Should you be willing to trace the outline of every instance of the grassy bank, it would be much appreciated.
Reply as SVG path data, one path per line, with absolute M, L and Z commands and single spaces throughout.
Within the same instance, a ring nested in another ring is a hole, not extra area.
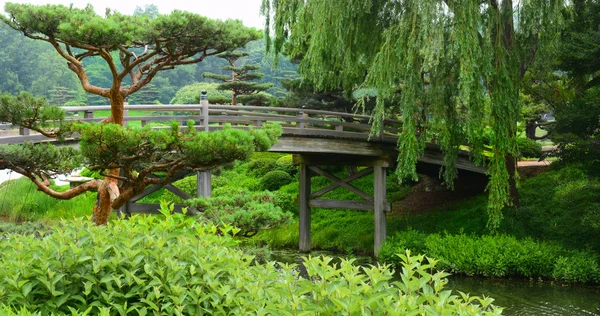
M 10 221 L 18 222 L 27 221 L 43 221 L 54 222 L 61 219 L 71 219 L 79 217 L 91 215 L 96 199 L 96 193 L 89 192 L 81 195 L 70 200 L 58 200 L 36 190 L 36 186 L 27 178 L 19 178 L 0 183 L 0 217 Z M 67 190 L 69 186 L 58 186 L 54 185 L 50 187 L 59 192 Z
M 478 196 L 446 208 L 412 215 L 404 213 L 388 215 L 388 241 L 386 245 L 394 254 L 406 248 L 441 259 L 441 267 L 460 273 L 495 276 L 508 275 L 549 278 L 580 282 L 600 282 L 598 259 L 600 245 L 600 181 L 588 175 L 581 167 L 569 166 L 544 173 L 521 183 L 521 205 L 519 209 L 507 208 L 499 230 L 493 234 L 487 230 L 486 195 Z M 218 196 L 231 196 L 242 188 L 256 192 L 269 188 L 274 191 L 278 204 L 285 210 L 297 215 L 297 200 L 298 188 L 296 171 L 288 156 L 266 153 L 256 153 L 250 162 L 239 162 L 216 172 L 213 181 L 213 195 Z M 312 209 L 311 241 L 313 249 L 331 250 L 336 252 L 370 254 L 373 246 L 373 213 L 363 211 L 323 209 Z M 91 193 L 70 201 L 57 201 L 40 193 L 26 180 L 15 180 L 0 186 L 0 215 L 15 220 L 71 218 L 90 214 L 96 197 Z M 274 248 L 296 248 L 298 244 L 298 224 L 295 220 L 291 223 L 279 228 L 262 231 L 256 236 L 244 241 L 253 246 L 267 245 Z M 410 193 L 411 187 L 398 185 L 391 175 L 388 179 L 388 200 L 392 202 L 400 200 Z M 158 202 L 162 200 L 181 202 L 178 197 L 162 189 L 145 198 L 143 202 Z M 326 194 L 323 198 L 348 200 L 360 198 L 350 192 L 339 188 Z M 177 182 L 177 186 L 192 195 L 196 192 L 196 176 L 191 176 Z M 351 182 L 355 187 L 372 194 L 372 175 Z M 330 184 L 330 180 L 315 176 L 312 181 L 313 192 Z M 281 183 L 264 180 L 275 172 L 286 173 Z M 327 170 L 341 177 L 346 170 L 332 168 Z M 461 264 L 453 253 L 462 253 L 463 261 L 471 264 Z M 530 266 L 533 272 L 521 271 L 521 266 Z M 394 263 L 396 258 L 388 257 L 389 261 Z M 521 244 L 530 245 L 522 249 Z
M 504 210 L 504 219 L 497 233 L 513 236 L 519 239 L 530 238 L 536 240 L 552 242 L 568 249 L 582 249 L 600 252 L 600 233 L 598 215 L 600 211 L 600 182 L 587 176 L 584 171 L 576 167 L 569 167 L 547 172 L 522 182 L 520 187 L 521 205 L 520 209 L 508 208 Z M 388 216 L 388 235 L 393 236 L 396 232 L 405 231 L 410 229 L 430 234 L 442 232 L 480 236 L 491 234 L 486 227 L 487 218 L 486 209 L 487 202 L 486 196 L 482 195 L 456 204 L 450 207 L 417 215 Z M 314 248 L 348 251 L 368 252 L 372 251 L 373 221 L 372 212 L 312 209 L 312 244 Z M 295 245 L 297 241 L 297 224 L 292 224 L 286 227 L 264 232 L 259 238 L 264 242 L 279 247 Z M 358 187 L 369 185 L 368 180 L 363 183 L 353 183 Z

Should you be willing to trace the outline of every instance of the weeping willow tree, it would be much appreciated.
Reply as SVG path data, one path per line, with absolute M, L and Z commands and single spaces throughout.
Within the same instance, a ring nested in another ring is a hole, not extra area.
M 428 135 L 435 135 L 445 157 L 441 174 L 450 185 L 457 174 L 455 163 L 460 146 L 468 144 L 476 162 L 484 164 L 484 127 L 490 125 L 494 133 L 488 140 L 491 150 L 488 168 L 490 177 L 489 186 L 488 228 L 497 228 L 502 218 L 502 208 L 506 205 L 518 205 L 518 192 L 516 188 L 516 126 L 520 112 L 518 99 L 521 80 L 528 68 L 550 50 L 562 23 L 562 10 L 565 0 L 395 0 L 348 0 L 341 6 L 337 0 L 263 0 L 261 13 L 267 17 L 266 30 L 271 37 L 267 46 L 277 54 L 284 51 L 293 58 L 301 58 L 300 73 L 319 89 L 327 90 L 341 87 L 348 93 L 360 86 L 375 87 L 379 93 L 374 114 L 373 130 L 377 131 L 386 112 L 400 114 L 404 123 L 398 142 L 399 153 L 397 173 L 401 179 L 416 178 L 416 161 L 423 154 Z

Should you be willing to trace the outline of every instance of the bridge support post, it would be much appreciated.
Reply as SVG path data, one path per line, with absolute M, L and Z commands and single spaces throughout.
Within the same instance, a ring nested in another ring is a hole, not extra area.
M 299 251 L 304 252 L 309 252 L 311 248 L 311 218 L 309 202 L 309 197 L 311 193 L 311 181 L 309 168 L 307 164 L 304 163 L 299 165 L 299 236 Z
M 377 162 L 374 167 L 374 256 L 377 258 L 381 247 L 386 238 L 386 216 L 385 212 L 386 196 L 386 169 L 381 162 Z
M 210 197 L 212 194 L 212 171 L 197 171 L 197 197 Z M 209 132 L 209 104 L 208 100 L 207 91 L 203 89 L 200 96 L 200 103 L 202 106 L 200 114 L 200 120 L 202 127 L 205 132 Z
M 197 197 L 210 197 L 212 194 L 212 175 L 210 171 L 198 171 L 197 174 Z

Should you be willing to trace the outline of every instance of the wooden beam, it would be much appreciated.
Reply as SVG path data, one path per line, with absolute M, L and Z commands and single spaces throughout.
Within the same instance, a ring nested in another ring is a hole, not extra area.
M 349 166 L 373 166 L 382 164 L 383 166 L 387 167 L 391 164 L 390 159 L 386 156 L 370 157 L 366 156 L 352 155 L 324 154 L 294 154 L 292 158 L 293 164 L 298 165 L 302 163 L 309 165 L 325 165 L 332 166 L 330 165 Z
M 135 202 L 152 193 L 159 190 L 165 186 L 157 184 L 148 187 L 141 193 L 137 195 L 130 199 L 131 202 Z M 182 179 L 189 174 L 190 174 L 191 171 L 187 170 L 181 170 L 174 175 L 172 179 L 172 182 Z
M 316 166 L 310 166 L 309 169 L 327 178 L 339 186 L 341 186 L 345 188 L 363 198 L 368 201 L 373 201 L 373 197 L 370 194 L 366 193 L 350 184 L 345 182 L 339 178 L 327 172 Z
M 302 164 L 299 169 L 299 218 L 299 251 L 306 252 L 310 251 L 311 245 L 310 246 L 311 234 L 311 219 L 309 201 L 309 197 L 311 189 L 311 184 L 310 171 L 307 165 Z
M 381 247 L 386 238 L 386 216 L 385 212 L 386 196 L 386 174 L 385 169 L 381 166 L 375 166 L 374 169 L 374 255 L 377 259 Z
M 341 180 L 343 182 L 348 183 L 359 178 L 360 178 L 373 172 L 373 168 L 368 168 L 352 174 L 348 177 Z M 315 198 L 323 195 L 341 186 L 338 182 L 335 182 L 330 185 L 310 195 L 310 198 Z
M 163 187 L 177 196 L 185 200 L 190 199 L 193 197 L 191 196 L 182 190 L 176 187 L 172 184 L 168 184 Z

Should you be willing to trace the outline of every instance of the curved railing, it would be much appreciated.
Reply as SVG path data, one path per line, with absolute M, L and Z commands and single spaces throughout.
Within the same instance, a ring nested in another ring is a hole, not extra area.
M 283 136 L 295 136 L 320 137 L 365 140 L 379 142 L 397 142 L 397 136 L 401 129 L 401 121 L 392 119 L 386 119 L 378 136 L 370 136 L 372 117 L 367 115 L 306 109 L 256 106 L 242 106 L 197 104 L 199 105 L 125 105 L 125 124 L 134 124 L 143 126 L 151 124 L 156 128 L 164 128 L 166 122 L 176 120 L 184 123 L 193 119 L 198 130 L 210 131 L 221 128 L 221 126 L 228 123 L 236 128 L 259 127 L 266 123 L 279 123 L 283 128 Z M 27 142 L 45 142 L 54 140 L 23 128 L 18 128 L 8 125 L 0 125 L 0 144 L 17 144 Z M 100 121 L 109 114 L 110 106 L 89 106 L 61 107 L 68 113 L 67 119 L 77 120 L 87 122 L 96 122 Z

